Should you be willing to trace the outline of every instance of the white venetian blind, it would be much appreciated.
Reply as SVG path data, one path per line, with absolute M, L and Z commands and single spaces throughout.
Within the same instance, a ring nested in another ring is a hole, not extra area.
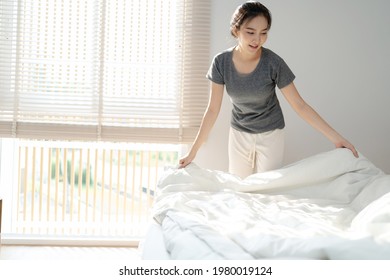
M 209 41 L 210 3 L 206 0 L 16 0 L 0 0 L 0 137 L 10 137 L 40 139 L 164 142 L 175 143 L 192 141 L 198 129 L 208 98 L 208 83 L 205 77 L 209 62 Z

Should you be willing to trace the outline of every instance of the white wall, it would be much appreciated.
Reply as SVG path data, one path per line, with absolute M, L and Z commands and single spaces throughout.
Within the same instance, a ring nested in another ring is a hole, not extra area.
M 316 0 L 286 1 L 264 0 L 263 3 L 272 11 L 273 23 L 266 46 L 283 57 L 297 76 L 295 83 L 302 96 L 326 120 L 337 130 L 352 142 L 362 154 L 387 173 L 390 173 L 390 112 L 388 108 L 390 104 L 390 93 L 387 86 L 390 81 L 390 18 L 387 14 L 390 9 L 390 2 L 385 0 L 364 1 L 360 0 L 332 0 L 324 1 Z M 286 164 L 317 153 L 333 149 L 333 144 L 308 125 L 293 112 L 280 93 L 278 93 L 285 114 L 287 138 L 286 151 Z M 231 109 L 229 98 L 225 96 L 222 110 L 215 126 L 208 140 L 199 152 L 195 162 L 205 168 L 227 170 L 228 159 L 227 154 L 228 133 Z M 242 1 L 212 0 L 212 15 L 210 60 L 218 52 L 234 44 L 229 32 L 229 21 L 234 10 Z

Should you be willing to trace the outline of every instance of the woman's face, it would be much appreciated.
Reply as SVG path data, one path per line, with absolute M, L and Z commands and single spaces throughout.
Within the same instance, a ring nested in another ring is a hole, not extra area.
M 236 34 L 238 41 L 239 48 L 244 51 L 251 53 L 256 53 L 260 50 L 262 45 L 266 42 L 268 33 L 268 23 L 265 17 L 261 16 L 257 16 L 243 23 L 239 30 L 236 31 Z

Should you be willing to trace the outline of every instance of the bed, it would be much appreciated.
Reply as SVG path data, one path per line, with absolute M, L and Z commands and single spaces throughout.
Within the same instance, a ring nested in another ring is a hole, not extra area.
M 336 149 L 328 152 L 321 153 L 276 170 L 255 174 L 243 179 L 224 172 L 202 168 L 193 163 L 183 169 L 168 168 L 159 181 L 157 195 L 153 210 L 154 223 L 143 243 L 143 259 L 180 259 L 184 260 L 227 259 L 235 260 L 260 259 L 390 259 L 390 176 L 384 173 L 362 155 L 356 159 L 348 149 Z

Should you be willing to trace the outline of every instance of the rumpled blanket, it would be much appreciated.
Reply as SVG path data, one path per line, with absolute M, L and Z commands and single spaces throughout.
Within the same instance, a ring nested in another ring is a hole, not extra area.
M 193 163 L 182 169 L 171 168 L 166 170 L 158 182 L 156 199 L 153 209 L 153 218 L 161 224 L 166 248 L 172 259 L 390 259 L 390 176 L 384 173 L 362 155 L 356 159 L 348 149 L 336 149 L 331 151 L 312 156 L 277 170 L 254 174 L 244 179 L 225 172 L 201 168 Z

